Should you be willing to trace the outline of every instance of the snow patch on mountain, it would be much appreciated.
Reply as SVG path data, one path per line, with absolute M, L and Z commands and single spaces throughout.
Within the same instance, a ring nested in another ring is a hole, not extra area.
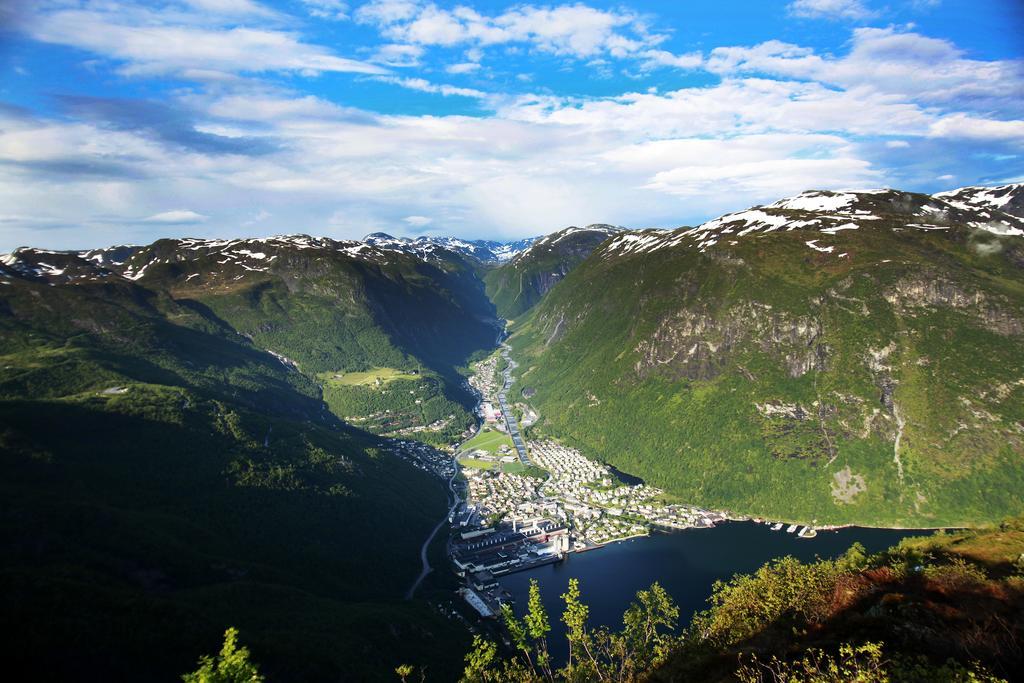
M 1002 237 L 1024 236 L 1024 210 L 1014 214 L 1018 205 L 1024 206 L 1024 185 L 1012 185 L 995 188 L 967 188 L 931 196 L 886 189 L 835 192 L 812 190 L 762 206 L 723 215 L 693 228 L 683 228 L 673 231 L 639 231 L 619 234 L 603 249 L 603 255 L 648 253 L 685 244 L 703 253 L 727 236 L 730 245 L 739 244 L 733 239 L 780 231 L 815 231 L 831 236 L 867 228 L 913 229 L 927 231 L 949 231 L 958 227 L 986 231 Z M 806 240 L 806 245 L 823 253 L 833 253 L 833 248 L 817 247 L 817 240 Z

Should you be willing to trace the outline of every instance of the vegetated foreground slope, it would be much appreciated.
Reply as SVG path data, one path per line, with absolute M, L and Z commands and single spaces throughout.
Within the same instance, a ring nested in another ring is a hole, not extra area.
M 1010 213 L 1024 189 L 1017 187 L 964 189 L 945 198 L 893 191 L 850 193 L 813 192 L 711 221 L 695 229 L 625 233 L 607 242 L 574 270 L 518 325 L 512 341 L 519 362 L 519 390 L 527 390 L 543 419 L 539 428 L 691 502 L 756 515 L 809 522 L 899 525 L 971 525 L 1024 510 L 1024 257 L 1024 220 Z
M 569 583 L 563 615 L 546 615 L 540 600 L 532 601 L 522 622 L 510 612 L 503 615 L 518 651 L 501 657 L 492 643 L 477 638 L 462 679 L 467 683 L 524 683 L 536 681 L 737 681 L 741 683 L 855 681 L 862 683 L 987 682 L 1018 680 L 1024 657 L 1024 528 L 1019 519 L 981 530 L 906 539 L 891 549 L 869 557 L 858 543 L 837 559 L 803 563 L 790 556 L 770 562 L 751 575 L 739 575 L 715 586 L 707 608 L 676 629 L 679 613 L 670 596 L 657 584 L 637 593 L 617 631 L 588 624 L 588 586 Z M 552 673 L 545 668 L 547 624 L 557 617 L 567 623 L 568 664 Z
M 538 239 L 506 262 L 487 271 L 484 277 L 488 296 L 493 301 L 500 316 L 507 319 L 517 318 L 535 305 L 558 282 L 603 242 L 623 229 L 605 225 L 590 225 L 583 228 L 570 227 Z
M 717 589 L 709 610 L 695 617 L 680 645 L 656 669 L 649 681 L 720 680 L 769 681 L 861 680 L 866 681 L 912 681 L 1017 680 L 1024 661 L 1024 526 L 1018 518 L 987 529 L 906 539 L 887 551 L 867 558 L 857 545 L 837 560 L 803 564 L 788 557 L 766 565 L 753 575 L 737 577 Z M 833 662 L 843 674 L 829 679 L 826 672 Z
M 446 509 L 444 486 L 380 448 L 377 438 L 347 427 L 326 409 L 314 369 L 368 368 L 382 363 L 414 366 L 440 379 L 477 343 L 493 344 L 494 326 L 476 300 L 455 284 L 458 264 L 432 264 L 406 255 L 386 255 L 378 262 L 341 252 L 347 245 L 302 246 L 306 239 L 290 238 L 256 252 L 254 244 L 158 243 L 150 247 L 77 254 L 21 250 L 0 264 L 0 489 L 4 617 L 18 627 L 4 640 L 3 653 L 10 671 L 32 671 L 37 680 L 137 680 L 139 673 L 169 681 L 193 667 L 197 654 L 211 649 L 228 625 L 240 628 L 276 680 L 390 680 L 394 666 L 404 661 L 428 662 L 436 671 L 457 671 L 464 632 L 422 603 L 401 600 L 419 569 L 419 546 Z M 377 309 L 406 299 L 430 312 L 391 307 L 389 321 Z M 460 341 L 444 344 L 447 324 L 466 331 Z

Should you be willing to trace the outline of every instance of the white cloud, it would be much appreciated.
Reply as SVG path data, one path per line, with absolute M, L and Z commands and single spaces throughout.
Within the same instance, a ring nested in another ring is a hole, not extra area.
M 366 3 L 359 8 L 355 15 L 356 20 L 365 23 L 375 23 L 387 25 L 410 19 L 416 14 L 420 7 L 420 3 L 415 0 L 374 0 Z
M 727 164 L 700 164 L 675 168 L 657 173 L 646 187 L 686 198 L 718 193 L 724 187 L 761 202 L 798 193 L 808 188 L 818 188 L 825 184 L 828 188 L 865 188 L 877 185 L 881 174 L 865 160 L 851 157 L 822 159 L 785 158 Z
M 376 26 L 384 36 L 396 41 L 434 46 L 471 45 L 475 47 L 500 44 L 527 43 L 535 49 L 557 55 L 585 59 L 606 55 L 618 58 L 637 56 L 664 63 L 667 53 L 651 56 L 643 54 L 663 41 L 666 36 L 650 34 L 644 22 L 639 16 L 627 11 L 601 10 L 580 3 L 553 7 L 515 6 L 499 14 L 486 15 L 463 5 L 450 10 L 430 3 L 401 0 L 374 0 L 359 8 L 355 15 L 358 21 Z M 471 56 L 469 61 L 480 61 Z
M 230 15 L 260 15 L 269 16 L 273 14 L 272 10 L 250 0 L 185 0 L 186 4 L 196 9 L 215 14 Z
M 662 66 L 688 70 L 701 67 L 704 61 L 702 53 L 698 52 L 694 52 L 678 55 L 662 50 L 647 50 L 640 54 L 645 60 L 641 65 L 641 69 L 650 70 Z
M 246 227 L 255 225 L 265 220 L 271 216 L 269 212 L 260 208 L 248 219 L 242 222 L 242 225 Z
M 977 140 L 1014 141 L 1024 146 L 1024 120 L 1004 121 L 966 115 L 958 113 L 940 118 L 931 124 L 929 131 L 930 137 Z
M 463 74 L 475 72 L 481 68 L 481 64 L 474 62 L 465 62 L 463 63 L 451 64 L 445 67 L 445 72 L 452 74 Z
M 387 73 L 382 67 L 335 55 L 324 47 L 303 42 L 299 36 L 286 31 L 230 25 L 210 27 L 208 15 L 153 11 L 135 6 L 112 3 L 83 9 L 57 9 L 41 12 L 32 23 L 31 36 L 38 41 L 77 47 L 125 64 L 120 71 L 127 75 L 150 75 L 195 72 L 256 73 L 270 71 L 287 71 L 313 74 L 322 72 Z
M 774 77 L 812 80 L 847 89 L 858 88 L 928 103 L 954 103 L 984 110 L 1000 109 L 1018 113 L 1024 106 L 1024 62 L 1017 60 L 976 60 L 965 57 L 962 51 L 948 41 L 894 29 L 865 27 L 853 30 L 851 49 L 845 56 L 819 55 L 813 49 L 774 40 L 750 47 L 723 47 L 712 50 L 707 62 L 707 70 L 723 75 L 762 74 Z
M 0 249 L 45 238 L 49 245 L 136 241 L 146 241 L 207 219 L 200 229 L 223 236 L 302 231 L 352 238 L 398 226 L 412 232 L 433 224 L 466 236 L 520 236 L 580 223 L 607 222 L 628 225 L 680 225 L 808 189 L 875 186 L 926 186 L 950 167 L 967 183 L 978 177 L 980 153 L 1020 154 L 1024 148 L 1024 123 L 1011 106 L 1019 80 L 1012 62 L 971 60 L 950 43 L 892 29 L 857 29 L 845 54 L 833 55 L 778 41 L 712 50 L 706 57 L 663 51 L 636 18 L 623 12 L 602 13 L 591 27 L 559 25 L 554 14 L 538 14 L 554 23 L 549 28 L 524 19 L 542 10 L 521 6 L 488 18 L 465 8 L 443 11 L 471 37 L 459 40 L 455 53 L 467 56 L 445 70 L 469 74 L 491 40 L 506 40 L 501 49 L 564 54 L 567 59 L 595 50 L 586 61 L 611 62 L 616 52 L 651 67 L 708 68 L 722 80 L 702 87 L 653 88 L 648 81 L 614 97 L 512 96 L 383 72 L 367 76 L 399 87 L 439 95 L 471 98 L 474 115 L 382 115 L 237 74 L 272 69 L 259 64 L 334 53 L 272 28 L 260 30 L 284 40 L 288 48 L 259 50 L 252 67 L 240 65 L 251 55 L 233 45 L 197 43 L 198 58 L 183 56 L 195 31 L 232 35 L 236 28 L 196 26 L 173 14 L 88 15 L 95 33 L 74 38 L 136 70 L 152 69 L 154 73 L 225 72 L 236 77 L 166 96 L 167 108 L 186 113 L 173 132 L 250 141 L 258 153 L 212 153 L 138 130 L 70 116 L 34 118 L 0 108 L 0 202 L 5 214 Z M 356 7 L 355 16 L 404 33 L 430 5 L 390 1 Z M 149 38 L 154 30 L 179 30 L 183 46 L 110 45 L 109 27 L 136 27 Z M 416 59 L 427 44 L 395 42 L 378 53 L 383 60 Z M 974 95 L 948 96 L 947 92 L 984 93 L 985 110 Z M 168 196 L 189 209 L 167 210 Z M 57 31 L 44 21 L 33 30 Z
M 841 19 L 865 19 L 874 16 L 874 12 L 870 10 L 859 0 L 794 0 L 788 7 L 791 13 L 799 17 L 812 18 Z
M 423 52 L 423 48 L 417 45 L 399 44 L 386 44 L 377 48 L 373 61 L 394 67 L 409 67 L 419 65 Z
M 412 90 L 446 96 L 456 96 L 481 99 L 488 97 L 487 93 L 476 89 L 453 86 L 446 84 L 435 84 L 421 78 L 411 78 L 391 76 L 379 76 L 374 79 Z
M 302 0 L 310 15 L 318 18 L 336 20 L 343 20 L 348 18 L 348 4 L 342 0 Z
M 154 214 L 142 220 L 148 223 L 171 224 L 191 224 L 200 223 L 208 220 L 208 216 L 189 210 L 172 210 Z

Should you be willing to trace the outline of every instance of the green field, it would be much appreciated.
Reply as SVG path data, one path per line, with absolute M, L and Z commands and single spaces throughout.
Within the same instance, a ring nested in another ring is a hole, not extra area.
M 502 445 L 507 445 L 510 449 L 515 450 L 511 437 L 505 433 L 496 430 L 488 429 L 484 429 L 474 437 L 462 445 L 460 451 L 484 450 L 491 453 L 496 453 Z
M 417 380 L 420 375 L 401 371 L 395 368 L 383 367 L 376 367 L 366 371 L 352 372 L 327 372 L 319 373 L 319 377 L 328 383 L 337 386 L 363 386 L 372 385 L 378 382 L 385 384 L 395 380 Z
M 527 466 L 518 461 L 507 463 L 496 462 L 469 458 L 463 458 L 458 461 L 463 467 L 468 468 L 487 470 L 499 470 L 506 474 L 512 474 L 537 478 L 541 479 L 545 479 L 548 475 L 547 471 L 535 466 Z
M 459 459 L 459 462 L 463 467 L 475 469 L 490 470 L 498 468 L 502 463 L 469 458 Z

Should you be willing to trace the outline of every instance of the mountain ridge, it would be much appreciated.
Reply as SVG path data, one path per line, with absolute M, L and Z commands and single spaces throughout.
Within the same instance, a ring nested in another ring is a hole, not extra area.
M 686 500 L 747 514 L 808 522 L 920 526 L 959 525 L 1020 513 L 1012 482 L 1020 481 L 1024 426 L 1019 409 L 1024 363 L 1017 339 L 1024 329 L 1024 220 L 990 205 L 988 187 L 958 191 L 961 203 L 974 196 L 976 206 L 967 210 L 931 196 L 889 190 L 857 193 L 810 192 L 712 220 L 693 228 L 623 232 L 601 245 L 513 326 L 512 346 L 519 365 L 517 381 L 543 419 L 534 430 L 562 439 Z M 1009 208 L 1023 186 L 1004 187 L 996 200 Z M 787 498 L 773 494 L 780 490 L 801 492 Z

